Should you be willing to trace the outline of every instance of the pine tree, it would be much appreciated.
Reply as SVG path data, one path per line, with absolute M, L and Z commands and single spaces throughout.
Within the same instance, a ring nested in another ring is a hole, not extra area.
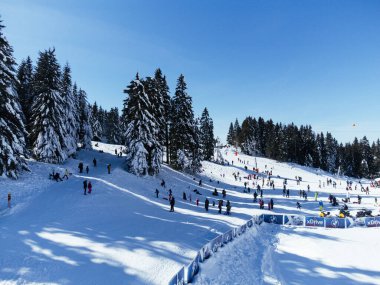
M 256 152 L 256 141 L 254 136 L 254 132 L 253 121 L 252 117 L 248 117 L 242 121 L 241 133 L 240 138 L 241 136 L 241 146 L 243 153 L 250 155 L 254 155 Z M 233 129 L 232 122 L 230 126 L 230 132 L 231 130 L 233 135 Z
M 19 66 L 17 73 L 17 77 L 18 81 L 16 86 L 17 92 L 24 117 L 24 123 L 26 127 L 27 131 L 29 131 L 30 122 L 31 114 L 31 107 L 33 100 L 33 66 L 31 58 L 28 56 L 26 60 L 23 60 Z
M 326 141 L 325 145 L 326 149 L 326 163 L 327 171 L 329 172 L 333 172 L 337 171 L 336 161 L 337 159 L 337 151 L 338 145 L 337 141 L 333 138 L 331 133 L 327 132 L 325 141 Z
M 50 49 L 40 53 L 36 69 L 33 87 L 35 99 L 32 108 L 32 112 L 31 121 L 33 122 L 30 135 L 30 141 L 33 147 L 33 153 L 37 160 L 50 163 L 60 163 L 67 159 L 67 155 L 65 143 L 66 135 L 65 105 L 61 96 L 61 76 L 60 67 L 56 58 L 54 49 Z
M 145 91 L 144 83 L 140 79 L 137 73 L 135 80 L 131 81 L 124 93 L 127 93 L 129 97 L 124 101 L 125 103 L 123 112 L 125 123 L 127 127 L 125 136 L 128 153 L 127 154 L 127 165 L 129 171 L 137 175 L 144 175 L 148 174 L 152 175 L 158 173 L 161 165 L 162 151 L 161 146 L 157 138 L 157 123 L 152 113 L 152 106 L 148 96 Z
M 203 159 L 207 160 L 211 160 L 213 156 L 214 152 L 214 145 L 215 145 L 213 120 L 212 119 L 209 115 L 207 108 L 205 108 L 202 113 L 202 115 L 200 119 L 200 143 L 202 150 Z
M 235 147 L 238 147 L 240 143 L 241 128 L 237 118 L 236 118 L 233 129 L 234 131 L 234 136 L 233 143 Z
M 98 106 L 96 102 L 92 105 L 91 110 L 91 120 L 90 122 L 93 133 L 93 140 L 96 141 L 101 141 L 103 136 L 103 128 L 101 122 L 100 123 L 101 112 L 98 107 Z
M 171 119 L 172 125 L 170 135 L 170 160 L 172 165 L 176 168 L 182 170 L 186 169 L 196 173 L 200 168 L 199 145 L 198 132 L 192 108 L 192 99 L 187 93 L 187 86 L 183 75 L 181 74 L 178 79 L 175 94 L 172 101 L 172 106 Z
M 107 123 L 106 136 L 108 143 L 115 144 L 120 144 L 121 142 L 121 134 L 120 121 L 118 108 L 114 107 L 116 108 L 111 108 L 111 109 L 107 114 L 107 119 L 106 117 Z
M 229 131 L 228 132 L 226 142 L 227 140 L 227 144 L 232 145 L 234 144 L 234 139 L 235 135 L 234 132 L 233 123 L 231 122 L 229 127 Z
M 161 145 L 165 146 L 166 156 L 166 162 L 169 163 L 170 156 L 169 153 L 169 137 L 170 127 L 171 121 L 170 123 L 171 99 L 169 93 L 169 88 L 167 84 L 166 77 L 162 75 L 162 71 L 158 68 L 155 72 L 154 81 L 155 79 L 155 88 L 157 92 L 159 100 L 158 101 L 160 105 L 159 109 L 160 111 L 159 116 L 159 120 L 158 122 L 160 126 L 160 135 L 159 137 Z
M 91 114 L 90 107 L 87 100 L 87 95 L 85 91 L 81 89 L 80 88 L 78 92 L 79 110 L 79 144 L 80 142 L 82 148 L 85 149 L 92 149 L 92 146 L 91 141 L 93 136 L 92 129 L 90 124 L 91 118 Z
M 15 90 L 17 80 L 15 74 L 15 61 L 13 57 L 13 49 L 9 44 L 2 32 L 3 27 L 1 19 L 0 22 L 0 139 L 0 176 L 6 176 L 17 179 L 21 169 L 28 170 L 24 157 L 26 153 L 25 135 L 26 135 L 21 108 Z
M 71 77 L 71 71 L 70 67 L 67 63 L 63 68 L 61 83 L 61 95 L 63 102 L 64 115 L 65 139 L 65 150 L 68 156 L 72 155 L 76 152 L 77 146 L 77 134 L 79 126 L 79 121 L 75 98 L 72 91 L 73 89 Z

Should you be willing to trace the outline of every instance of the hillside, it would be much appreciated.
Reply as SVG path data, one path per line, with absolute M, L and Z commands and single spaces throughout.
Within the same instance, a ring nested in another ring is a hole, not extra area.
M 222 150 L 223 157 L 230 162 L 229 166 L 203 162 L 203 172 L 197 177 L 180 173 L 164 166 L 157 177 L 137 177 L 126 172 L 123 168 L 123 159 L 114 155 L 114 150 L 120 146 L 100 144 L 91 151 L 81 151 L 76 159 L 72 159 L 59 166 L 29 161 L 32 173 L 23 175 L 18 181 L 0 179 L 0 232 L 0 284 L 166 284 L 182 265 L 190 262 L 205 243 L 234 226 L 242 224 L 253 215 L 268 212 L 266 208 L 262 211 L 252 200 L 252 193 L 244 193 L 243 178 L 252 173 L 254 158 L 235 153 L 231 148 Z M 333 192 L 339 199 L 345 197 L 346 177 L 337 178 L 313 169 L 257 157 L 257 165 L 260 171 L 272 170 L 276 189 L 271 191 L 264 185 L 264 200 L 275 199 L 274 212 L 318 214 L 318 203 L 313 201 L 313 192 L 318 190 L 328 210 L 335 211 L 326 202 L 327 195 Z M 276 249 L 270 241 L 277 241 L 281 249 L 283 238 L 276 240 L 281 233 L 290 238 L 298 229 L 275 229 L 264 227 L 252 230 L 248 236 L 241 239 L 246 245 L 246 250 L 252 250 L 251 261 L 259 267 L 249 274 L 262 282 L 269 282 L 265 272 L 260 269 L 263 259 L 276 267 L 276 262 L 267 257 L 269 251 L 274 254 Z M 209 197 L 212 205 L 214 188 L 218 188 L 219 200 L 223 187 L 227 192 L 227 198 L 232 202 L 232 216 L 217 214 L 217 207 L 210 206 L 208 214 L 204 209 L 204 197 Z M 352 211 L 364 206 L 375 210 L 374 197 L 380 197 L 378 189 L 372 190 L 370 195 L 366 196 L 358 190 L 352 190 L 352 201 L 357 193 L 363 196 L 362 205 L 350 204 Z M 53 168 L 63 174 L 66 167 L 72 174 L 67 181 L 57 182 L 47 179 Z M 296 210 L 295 203 L 299 198 L 299 189 L 306 190 L 309 183 L 311 190 L 307 202 L 302 202 L 302 210 Z M 208 282 L 202 274 L 208 272 L 207 266 L 216 260 L 206 262 L 197 281 L 201 284 L 213 284 L 212 273 Z M 176 200 L 175 213 L 169 212 L 168 189 L 172 190 Z M 94 193 L 83 195 L 83 179 L 91 180 Z M 282 183 L 284 178 L 288 178 L 288 186 L 291 190 L 289 199 L 282 197 Z M 90 167 L 89 173 L 79 174 L 77 167 L 80 160 Z M 322 186 L 328 177 L 337 182 L 337 188 Z M 372 240 L 372 233 L 379 235 L 379 230 L 368 231 L 361 229 L 367 240 Z M 6 209 L 6 196 L 9 190 L 12 195 L 12 209 Z M 192 196 L 192 201 L 182 199 L 183 192 Z M 302 177 L 301 185 L 296 185 L 295 176 Z M 314 237 L 329 240 L 329 234 L 325 237 L 316 233 Z M 224 250 L 232 259 L 232 253 L 227 246 Z M 107 173 L 106 165 L 111 163 L 111 174 Z M 242 178 L 235 180 L 233 174 L 238 172 Z M 282 270 L 284 281 L 290 272 Z M 97 159 L 97 168 L 92 166 L 93 157 Z M 166 188 L 159 186 L 163 178 L 166 183 Z M 154 192 L 156 187 L 160 192 L 157 199 Z M 250 239 L 258 240 L 250 248 Z M 198 189 L 202 195 L 194 194 L 193 189 Z M 364 186 L 368 186 L 368 181 L 362 181 Z M 195 202 L 198 197 L 200 202 L 198 207 Z M 238 245 L 237 241 L 228 246 Z M 202 186 L 197 182 L 202 179 Z M 238 159 L 247 163 L 239 163 Z M 296 260 L 302 263 L 306 260 Z

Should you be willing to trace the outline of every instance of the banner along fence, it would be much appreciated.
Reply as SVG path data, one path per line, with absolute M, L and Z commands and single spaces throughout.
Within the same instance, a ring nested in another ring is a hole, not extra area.
M 324 217 L 281 214 L 263 214 L 261 215 L 255 216 L 244 224 L 216 237 L 201 248 L 194 259 L 186 266 L 182 267 L 169 282 L 168 285 L 183 285 L 191 282 L 199 271 L 200 264 L 212 256 L 221 247 L 246 232 L 247 228 L 251 228 L 255 224 L 261 225 L 264 222 L 274 224 L 289 226 L 314 227 L 327 228 L 341 228 L 343 229 L 353 227 L 380 227 L 380 216 L 373 217 L 353 218 Z

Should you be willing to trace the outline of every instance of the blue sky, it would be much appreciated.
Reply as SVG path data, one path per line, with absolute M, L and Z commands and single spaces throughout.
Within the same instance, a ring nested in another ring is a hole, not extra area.
M 183 73 L 189 88 L 188 92 L 192 96 L 195 114 L 200 115 L 204 107 L 208 108 L 214 122 L 216 135 L 224 141 L 230 122 L 238 118 L 240 122 L 247 116 L 262 117 L 283 123 L 310 124 L 315 131 L 330 131 L 341 142 L 352 141 L 355 136 L 360 138 L 366 135 L 372 141 L 380 136 L 380 1 L 295 1 L 280 0 L 276 1 L 172 0 L 135 0 L 131 1 L 77 0 L 54 1 L 48 0 L 1 0 L 1 16 L 6 27 L 4 32 L 15 50 L 15 57 L 19 61 L 29 55 L 35 60 L 39 51 L 55 46 L 58 58 L 63 65 L 67 60 L 72 67 L 73 77 L 88 94 L 90 103 L 96 101 L 107 109 L 114 106 L 121 108 L 125 96 L 122 91 L 138 71 L 143 76 L 153 75 L 155 69 L 159 66 L 167 77 L 173 95 L 178 74 Z

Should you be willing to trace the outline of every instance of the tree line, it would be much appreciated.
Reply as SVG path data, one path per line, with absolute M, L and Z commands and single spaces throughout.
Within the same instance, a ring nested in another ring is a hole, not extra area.
M 125 97 L 121 116 L 117 107 L 106 110 L 96 103 L 89 104 L 86 92 L 74 83 L 71 76 L 71 69 L 68 63 L 61 67 L 56 57 L 55 49 L 50 49 L 40 52 L 35 66 L 29 56 L 17 66 L 13 54 L 13 49 L 4 35 L 2 21 L 0 20 L 0 148 L 0 175 L 17 178 L 21 170 L 29 170 L 25 158 L 32 157 L 39 161 L 50 163 L 62 163 L 69 157 L 73 157 L 80 148 L 91 149 L 91 140 L 126 145 L 126 164 L 127 170 L 138 175 L 153 175 L 159 172 L 164 156 L 167 163 L 177 169 L 195 172 L 200 169 L 200 160 L 210 160 L 213 154 L 214 143 L 213 122 L 206 107 L 200 119 L 194 117 L 191 97 L 187 92 L 187 85 L 183 75 L 179 76 L 174 96 L 171 98 L 165 75 L 158 68 L 153 77 L 140 78 L 138 74 L 129 84 L 124 91 Z
M 380 173 L 380 141 L 379 139 L 371 144 L 365 136 L 360 140 L 355 138 L 353 142 L 344 144 L 340 143 L 328 132 L 315 133 L 310 125 L 302 126 L 298 127 L 292 123 L 287 125 L 279 123 L 275 123 L 270 119 L 265 121 L 261 116 L 258 119 L 247 116 L 240 125 L 237 119 L 230 124 L 227 136 L 227 143 L 231 145 L 239 146 L 244 153 L 252 155 L 259 155 L 284 162 L 291 162 L 324 170 L 333 173 L 337 173 L 355 177 L 361 177 L 372 178 Z

